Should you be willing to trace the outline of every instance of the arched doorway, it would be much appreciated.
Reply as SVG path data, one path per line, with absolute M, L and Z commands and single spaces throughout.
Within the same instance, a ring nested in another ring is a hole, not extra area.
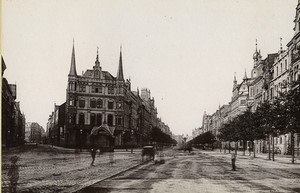
M 112 151 L 114 147 L 114 139 L 113 132 L 115 132 L 111 129 L 105 124 L 102 125 L 98 127 L 94 127 L 91 132 L 90 137 L 90 143 L 91 147 L 101 148 L 101 151 Z

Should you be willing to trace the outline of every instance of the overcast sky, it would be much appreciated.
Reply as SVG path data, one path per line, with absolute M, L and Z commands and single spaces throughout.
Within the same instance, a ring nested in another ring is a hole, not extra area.
M 21 110 L 25 113 L 27 122 L 37 122 L 45 128 L 49 116 L 54 108 L 54 103 L 62 104 L 66 99 L 67 76 L 70 68 L 73 37 L 75 41 L 75 49 L 77 73 L 91 69 L 95 62 L 97 46 L 99 46 L 99 55 L 102 69 L 116 76 L 117 72 L 119 55 L 119 48 L 122 44 L 124 77 L 131 78 L 132 90 L 138 88 L 149 88 L 157 106 L 159 115 L 175 134 L 191 134 L 193 129 L 202 125 L 202 118 L 204 111 L 210 114 L 214 113 L 220 105 L 227 104 L 231 100 L 234 71 L 240 83 L 246 69 L 249 77 L 253 64 L 252 56 L 255 50 L 255 39 L 258 38 L 258 46 L 264 59 L 268 53 L 278 52 L 280 45 L 280 36 L 285 49 L 288 42 L 294 34 L 293 29 L 297 0 L 154 0 L 25 0 L 2 0 L 2 54 L 7 66 L 4 76 L 8 79 L 9 83 L 17 83 L 17 100 L 21 102 Z

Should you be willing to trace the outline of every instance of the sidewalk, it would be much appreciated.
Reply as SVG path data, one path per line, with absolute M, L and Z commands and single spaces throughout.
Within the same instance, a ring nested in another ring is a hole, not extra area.
M 293 165 L 296 167 L 300 167 L 300 159 L 299 157 L 295 157 L 294 160 L 294 164 L 292 164 L 292 157 L 291 155 L 287 155 L 275 154 L 274 159 L 275 157 L 275 161 L 272 160 L 272 153 L 271 156 L 271 160 L 269 160 L 269 156 L 268 153 L 256 153 L 255 156 L 255 158 L 253 152 L 251 152 L 251 156 L 249 156 L 249 152 L 247 150 L 243 156 L 243 151 L 239 151 L 241 150 L 237 151 L 237 160 L 241 159 L 256 160 L 261 160 L 269 162 L 276 163 L 284 164 Z M 225 154 L 223 149 L 220 153 L 220 149 L 215 149 L 214 151 L 204 150 L 200 150 L 201 152 L 212 155 L 217 156 L 219 156 L 217 155 L 227 157 L 230 159 L 231 159 L 231 155 L 227 149 Z M 231 153 L 233 152 L 235 151 L 231 151 Z

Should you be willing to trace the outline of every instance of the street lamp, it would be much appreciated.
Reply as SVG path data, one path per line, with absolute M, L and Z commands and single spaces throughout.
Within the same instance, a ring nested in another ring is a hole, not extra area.
M 80 153 L 82 150 L 82 135 L 83 131 L 84 130 L 80 129 L 80 144 L 79 142 L 80 146 Z
M 10 143 L 9 145 L 10 141 L 10 130 L 8 130 L 7 144 L 8 149 L 10 145 Z
M 133 154 L 133 150 L 134 138 L 133 139 L 134 135 L 133 137 L 134 131 L 135 130 L 131 129 L 131 139 L 132 143 L 131 148 L 131 154 Z

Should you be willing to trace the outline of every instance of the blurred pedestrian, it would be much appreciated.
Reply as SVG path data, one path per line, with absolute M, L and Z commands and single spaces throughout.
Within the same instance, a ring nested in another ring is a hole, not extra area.
M 92 159 L 91 166 L 94 166 L 95 157 L 97 152 L 97 149 L 95 147 L 91 149 L 91 155 Z
M 9 189 L 9 193 L 16 193 L 18 180 L 19 178 L 19 165 L 18 167 L 17 162 L 19 158 L 16 156 L 14 156 L 10 158 L 11 164 L 8 172 L 9 182 L 10 180 Z
M 109 152 L 109 162 L 110 166 L 113 166 L 114 160 L 114 152 Z
M 234 152 L 231 154 L 232 166 L 232 170 L 235 171 L 236 171 L 235 160 L 236 162 L 236 154 Z
M 251 149 L 249 144 L 248 149 L 249 156 L 251 156 Z

